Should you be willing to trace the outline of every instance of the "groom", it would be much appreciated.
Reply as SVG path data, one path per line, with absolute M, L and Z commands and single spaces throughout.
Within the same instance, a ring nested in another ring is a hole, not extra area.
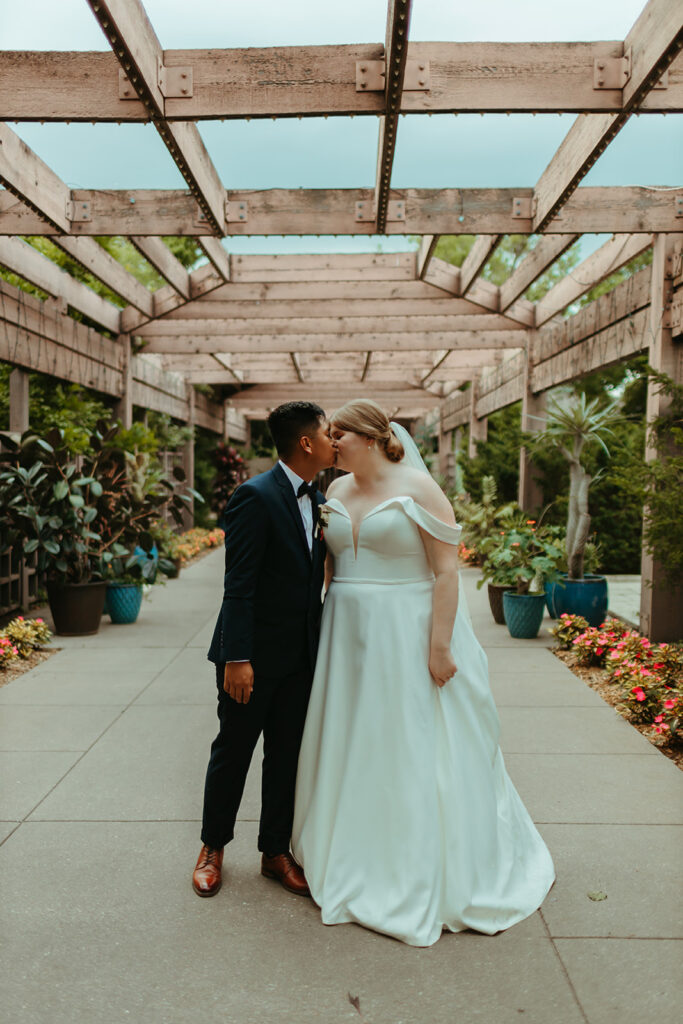
M 333 466 L 336 455 L 328 435 L 324 410 L 312 402 L 289 402 L 273 410 L 267 422 L 281 461 L 271 470 L 243 483 L 231 497 L 224 516 L 226 556 L 223 601 L 208 656 L 216 666 L 220 730 L 212 745 L 205 786 L 201 851 L 193 875 L 193 890 L 201 897 L 215 896 L 221 886 L 223 847 L 231 841 L 253 749 L 263 732 L 262 801 L 258 845 L 262 853 L 261 874 L 277 879 L 286 889 L 301 895 L 310 895 L 303 872 L 289 853 L 297 764 L 315 662 L 319 632 L 325 551 L 316 513 L 324 498 L 311 482 L 320 470 Z

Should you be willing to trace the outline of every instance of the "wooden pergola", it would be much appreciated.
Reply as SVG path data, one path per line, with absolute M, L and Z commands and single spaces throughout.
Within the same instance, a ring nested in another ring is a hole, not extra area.
M 237 440 L 247 439 L 249 422 L 282 401 L 305 395 L 331 409 L 352 397 L 369 395 L 406 422 L 429 415 L 439 424 L 442 469 L 449 472 L 453 435 L 468 425 L 470 444 L 486 437 L 487 415 L 521 399 L 524 429 L 538 427 L 548 389 L 646 350 L 652 365 L 683 381 L 683 187 L 581 187 L 583 178 L 633 113 L 683 113 L 683 8 L 679 0 L 649 0 L 625 39 L 582 43 L 430 43 L 409 41 L 411 0 L 389 0 L 386 39 L 375 44 L 220 50 L 163 50 L 140 0 L 88 0 L 112 52 L 0 52 L 0 263 L 50 296 L 44 302 L 0 280 L 0 359 L 15 366 L 11 379 L 11 430 L 27 426 L 29 369 L 92 387 L 115 398 L 124 423 L 131 422 L 133 405 L 155 409 Z M 361 189 L 234 191 L 221 180 L 196 126 L 199 120 L 322 116 L 380 118 L 376 181 Z M 525 188 L 391 188 L 392 168 L 401 115 L 474 113 L 573 112 L 579 115 L 538 181 Z M 8 126 L 9 121 L 152 122 L 188 185 L 184 190 L 72 190 Z M 420 251 L 385 255 L 229 255 L 232 235 L 420 235 Z M 660 569 L 645 555 L 641 625 L 652 637 L 682 635 L 681 612 L 661 586 Z M 613 236 L 535 304 L 523 298 L 527 290 L 585 231 Z M 494 287 L 481 273 L 503 237 L 510 233 L 542 236 L 505 284 Z M 126 236 L 167 283 L 152 293 L 97 243 L 95 236 Z M 22 239 L 45 235 L 123 299 L 124 309 L 105 300 Z M 653 264 L 571 317 L 561 313 L 596 284 L 653 245 Z M 161 239 L 168 235 L 194 236 L 207 257 L 206 264 L 189 273 Z M 477 235 L 460 269 L 435 258 L 434 252 L 440 234 Z M 531 509 L 540 499 L 521 452 L 519 503 Z M 192 385 L 213 384 L 223 401 L 210 401 Z M 657 415 L 666 400 L 650 391 L 647 416 Z M 64 315 L 70 308 L 84 314 L 92 328 Z

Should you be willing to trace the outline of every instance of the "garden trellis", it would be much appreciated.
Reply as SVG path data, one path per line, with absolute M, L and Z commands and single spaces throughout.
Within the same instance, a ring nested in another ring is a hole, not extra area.
M 683 381 L 683 187 L 581 187 L 585 175 L 632 114 L 683 112 L 683 8 L 678 0 L 650 0 L 624 40 L 570 43 L 410 42 L 410 0 L 389 0 L 386 40 L 371 44 L 222 50 L 163 50 L 140 0 L 91 0 L 90 6 L 111 45 L 111 52 L 0 52 L 0 263 L 50 296 L 45 302 L 0 280 L 0 359 L 11 364 L 11 430 L 27 427 L 29 369 L 89 386 L 116 399 L 118 415 L 128 424 L 136 404 L 239 440 L 247 438 L 249 421 L 290 397 L 316 398 L 329 409 L 354 396 L 369 395 L 406 422 L 437 412 L 444 469 L 453 434 L 468 426 L 470 443 L 486 437 L 486 416 L 515 401 L 523 401 L 523 429 L 538 427 L 548 389 L 643 351 L 653 366 Z M 401 115 L 474 113 L 576 112 L 576 120 L 538 181 L 525 188 L 392 188 L 392 167 Z M 220 178 L 196 126 L 200 120 L 323 116 L 380 118 L 376 181 L 361 189 L 234 190 Z M 72 190 L 23 142 L 6 122 L 33 121 L 152 122 L 188 185 L 185 190 Z M 420 235 L 419 252 L 357 255 L 229 255 L 232 235 Z M 679 615 L 652 559 L 645 555 L 641 626 L 660 638 L 681 627 Z M 534 304 L 523 297 L 527 290 L 584 231 L 614 236 Z M 127 236 L 167 283 L 153 294 L 99 245 L 93 236 Z M 64 271 L 22 238 L 45 235 L 128 303 L 122 310 Z M 481 274 L 505 234 L 542 235 L 505 284 L 496 287 Z M 652 246 L 653 264 L 571 316 L 560 314 L 595 285 Z M 440 234 L 477 236 L 460 269 L 434 257 L 435 245 Z M 189 273 L 161 239 L 169 235 L 195 237 L 208 261 Z M 520 460 L 520 503 L 529 509 L 538 498 L 524 451 Z M 648 418 L 662 413 L 666 399 L 650 388 Z M 211 401 L 193 388 L 196 383 L 213 384 L 224 400 Z M 70 306 L 107 333 L 64 316 Z

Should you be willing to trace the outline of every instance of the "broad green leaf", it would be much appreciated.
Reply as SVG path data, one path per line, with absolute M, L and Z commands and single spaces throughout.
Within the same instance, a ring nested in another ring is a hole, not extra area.
M 63 499 L 68 494 L 69 490 L 69 486 L 67 480 L 60 480 L 53 486 L 53 492 L 56 499 L 59 500 Z
M 74 508 L 82 508 L 85 504 L 84 498 L 78 494 L 71 493 L 69 496 L 69 500 L 71 504 Z

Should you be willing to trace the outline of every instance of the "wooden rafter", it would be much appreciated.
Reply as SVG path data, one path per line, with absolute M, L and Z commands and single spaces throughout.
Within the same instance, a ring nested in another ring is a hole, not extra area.
M 536 304 L 536 326 L 541 326 L 605 278 L 651 246 L 651 237 L 640 235 L 616 235 L 607 242 L 566 275 Z
M 439 235 L 426 235 L 422 237 L 417 258 L 417 277 L 423 279 L 428 271 L 430 263 L 438 243 Z
M 143 256 L 180 296 L 187 300 L 191 295 L 190 279 L 187 270 L 160 238 L 133 236 L 129 239 Z
M 547 235 L 540 238 L 533 250 L 527 254 L 519 265 L 505 282 L 499 287 L 499 310 L 504 313 L 527 289 L 539 277 L 576 241 L 579 235 Z
M 215 269 L 221 276 L 225 282 L 229 281 L 231 276 L 230 269 L 230 256 L 223 247 L 220 241 L 212 236 L 199 236 L 198 242 L 204 253 Z
M 189 187 L 206 220 L 215 233 L 222 236 L 225 228 L 225 193 L 217 172 L 204 145 L 196 125 L 190 121 L 171 123 L 165 119 L 165 99 L 163 81 L 165 70 L 163 50 L 140 0 L 87 0 L 111 45 L 132 88 L 146 108 L 151 119 Z
M 460 295 L 465 296 L 483 270 L 485 266 L 502 239 L 502 235 L 487 235 L 476 238 L 460 269 Z
M 299 360 L 298 356 L 296 352 L 293 351 L 289 353 L 292 365 L 296 374 L 298 381 L 303 384 L 306 382 Z
M 65 303 L 64 312 L 67 304 L 82 313 L 95 322 L 118 334 L 120 326 L 120 309 L 79 281 L 29 244 L 17 238 L 0 238 L 0 264 L 53 297 L 60 299 Z
M 583 178 L 650 91 L 655 86 L 683 46 L 683 6 L 675 0 L 649 0 L 624 41 L 623 56 L 629 60 L 628 68 L 622 73 L 630 75 L 621 90 L 622 98 L 621 110 L 619 114 L 580 115 L 577 119 L 539 180 L 535 190 L 534 231 L 543 231 L 567 202 Z
M 216 273 L 213 265 L 208 264 L 189 273 L 189 298 L 187 299 L 171 285 L 164 286 L 153 293 L 153 314 L 143 313 L 132 306 L 126 307 L 121 313 L 121 329 L 128 333 L 133 333 L 155 318 L 174 312 L 196 297 L 207 295 L 224 284 L 223 278 Z
M 52 231 L 69 232 L 71 228 L 71 219 L 69 205 L 71 194 L 68 187 L 6 124 L 0 123 L 0 183 L 39 218 L 44 227 Z
M 380 121 L 376 178 L 374 200 L 376 215 L 376 229 L 379 234 L 385 233 L 394 156 L 408 52 L 408 37 L 412 0 L 389 0 L 388 7 L 385 47 L 385 112 Z
M 596 89 L 592 86 L 595 61 L 622 57 L 624 40 L 589 42 L 410 42 L 407 59 L 424 62 L 430 69 L 430 90 L 402 93 L 401 111 L 414 114 L 504 112 L 589 113 L 619 113 L 623 104 L 621 89 Z M 356 90 L 356 62 L 382 59 L 382 42 L 368 44 L 331 46 L 293 46 L 276 48 L 163 50 L 166 67 L 192 67 L 194 88 L 191 96 L 165 99 L 164 111 L 167 121 L 257 117 L 376 115 L 384 112 L 384 93 Z M 150 119 L 149 111 L 137 97 L 122 98 L 119 88 L 119 62 L 113 54 L 101 52 L 0 51 L 0 120 L 144 122 Z M 680 56 L 671 64 L 667 88 L 650 92 L 639 107 L 643 112 L 681 112 L 683 108 L 683 60 Z
M 88 270 L 104 284 L 123 299 L 127 300 L 134 308 L 151 317 L 154 309 L 153 293 L 141 283 L 130 273 L 93 238 L 59 235 L 51 237 L 51 241 L 79 263 L 83 268 Z
M 392 189 L 392 198 L 405 201 L 405 219 L 386 223 L 386 234 L 430 234 L 436 230 L 450 234 L 530 234 L 535 231 L 533 219 L 515 214 L 515 199 L 532 201 L 532 188 L 496 189 Z M 247 221 L 230 221 L 225 232 L 230 235 L 305 234 L 374 234 L 375 223 L 357 221 L 354 207 L 358 201 L 373 203 L 373 191 L 366 189 L 330 190 L 276 189 L 272 190 L 231 192 L 231 201 L 247 203 Z M 71 233 L 81 235 L 206 236 L 206 226 L 197 222 L 197 203 L 190 192 L 177 190 L 77 190 L 72 190 L 72 203 L 88 203 L 88 219 L 71 223 Z M 677 204 L 683 197 L 683 188 L 661 189 L 633 186 L 578 188 L 563 206 L 562 217 L 552 224 L 552 233 L 570 235 L 581 233 L 674 232 L 681 227 Z M 0 234 L 54 234 L 54 229 L 10 193 L 0 191 Z

